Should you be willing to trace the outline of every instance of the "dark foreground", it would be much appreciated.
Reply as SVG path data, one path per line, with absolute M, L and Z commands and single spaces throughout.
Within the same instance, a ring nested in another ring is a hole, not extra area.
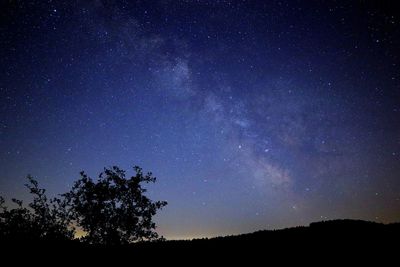
M 400 223 L 384 224 L 363 221 L 345 220 L 332 221 L 313 223 L 306 227 L 299 227 L 270 231 L 260 231 L 248 234 L 207 239 L 197 239 L 190 241 L 169 241 L 135 244 L 123 246 L 108 247 L 83 244 L 78 242 L 54 243 L 44 242 L 2 242 L 2 259 L 9 257 L 15 260 L 55 259 L 55 263 L 78 262 L 82 260 L 93 263 L 97 262 L 106 263 L 128 262 L 130 266 L 136 263 L 173 262 L 183 262 L 190 260 L 192 265 L 197 263 L 217 260 L 225 262 L 255 262 L 272 260 L 287 261 L 308 261 L 317 262 L 321 260 L 321 265 L 327 265 L 333 262 L 340 264 L 344 260 L 349 260 L 382 264 L 386 261 L 393 261 L 400 253 Z M 12 255 L 22 255 L 16 258 Z

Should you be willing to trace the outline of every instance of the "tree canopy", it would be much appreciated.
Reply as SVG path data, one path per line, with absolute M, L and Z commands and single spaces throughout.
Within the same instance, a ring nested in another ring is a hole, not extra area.
M 81 179 L 75 182 L 71 190 L 63 195 L 67 202 L 72 218 L 88 234 L 83 238 L 90 243 L 114 244 L 127 243 L 145 240 L 153 240 L 158 238 L 152 218 L 158 210 L 167 204 L 165 201 L 158 201 L 154 202 L 144 195 L 146 189 L 142 187 L 142 183 L 156 182 L 156 178 L 151 173 L 143 174 L 142 169 L 136 165 L 134 168 L 136 174 L 127 179 L 124 171 L 115 166 L 109 169 L 105 169 L 99 176 L 97 181 L 90 178 L 83 172 L 81 172 Z
M 73 238 L 74 234 L 74 228 L 72 225 L 66 209 L 65 202 L 58 198 L 48 199 L 45 193 L 45 189 L 39 188 L 38 183 L 32 176 L 28 175 L 28 183 L 25 185 L 33 196 L 33 200 L 27 207 L 23 206 L 23 201 L 13 198 L 12 201 L 17 207 L 10 209 L 5 205 L 4 197 L 0 197 L 0 234 L 2 239 L 11 240 L 68 240 Z

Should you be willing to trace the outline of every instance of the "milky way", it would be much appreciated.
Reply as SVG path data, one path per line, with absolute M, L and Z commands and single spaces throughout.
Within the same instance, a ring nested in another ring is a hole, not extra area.
M 27 197 L 22 186 L 27 173 L 33 174 L 52 195 L 66 191 L 82 169 L 94 177 L 106 166 L 117 165 L 125 169 L 138 165 L 158 176 L 157 184 L 149 186 L 150 197 L 168 200 L 169 205 L 157 215 L 158 232 L 169 238 L 224 235 L 306 224 L 312 221 L 342 218 L 353 218 L 385 222 L 398 221 L 400 217 L 400 85 L 399 52 L 400 42 L 399 17 L 391 6 L 341 2 L 307 4 L 301 1 L 75 1 L 9 1 L 1 4 L 0 35 L 1 52 L 0 97 L 0 195 Z

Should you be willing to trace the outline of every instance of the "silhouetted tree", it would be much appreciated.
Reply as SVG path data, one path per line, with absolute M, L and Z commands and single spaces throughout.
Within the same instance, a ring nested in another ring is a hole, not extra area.
M 33 211 L 35 223 L 37 224 L 40 229 L 41 237 L 44 239 L 54 239 L 58 240 L 63 239 L 72 239 L 74 236 L 74 227 L 72 227 L 70 217 L 66 208 L 66 203 L 63 199 L 59 198 L 54 198 L 48 201 L 48 199 L 45 193 L 45 189 L 39 188 L 37 181 L 30 176 L 28 176 L 29 183 L 25 185 L 30 191 L 30 193 L 34 195 L 33 202 L 30 203 L 29 206 Z
M 14 198 L 11 200 L 18 207 L 10 209 L 6 207 L 4 198 L 0 197 L 0 238 L 13 241 L 20 240 L 50 240 L 54 241 L 69 240 L 73 238 L 74 234 L 74 229 L 70 225 L 70 220 L 63 200 L 56 198 L 49 200 L 45 193 L 45 189 L 39 188 L 38 183 L 32 176 L 27 176 L 29 183 L 25 185 L 33 196 L 33 201 L 25 208 L 22 201 Z
M 151 173 L 143 174 L 142 169 L 136 166 L 133 170 L 137 173 L 129 179 L 125 178 L 125 172 L 117 167 L 107 168 L 100 174 L 99 179 L 94 181 L 81 171 L 81 178 L 75 182 L 71 190 L 58 198 L 48 199 L 45 193 L 45 189 L 39 188 L 37 181 L 30 176 L 26 185 L 34 199 L 26 207 L 21 200 L 11 199 L 17 207 L 11 209 L 5 206 L 5 199 L 0 196 L 0 240 L 8 240 L 12 241 L 23 240 L 30 240 L 34 241 L 43 240 L 49 241 L 72 240 L 75 233 L 74 225 L 80 227 L 88 234 L 82 239 L 88 243 L 99 244 L 121 244 L 145 240 L 154 240 L 159 238 L 155 231 L 155 223 L 151 220 L 157 211 L 167 204 L 165 201 L 152 201 L 144 194 L 147 190 L 142 187 L 142 183 L 156 182 L 156 178 Z
M 115 166 L 109 169 L 105 168 L 99 176 L 98 180 L 94 180 L 89 177 L 83 172 L 81 172 L 81 178 L 75 182 L 71 190 L 64 194 L 67 209 L 75 223 L 84 230 L 87 234 L 83 239 L 88 242 L 94 244 L 122 244 L 145 240 L 154 240 L 158 238 L 158 234 L 154 231 L 155 223 L 151 220 L 157 211 L 168 203 L 164 201 L 159 201 L 153 202 L 144 194 L 146 191 L 141 184 L 144 183 L 155 182 L 156 178 L 152 176 L 152 173 L 143 174 L 142 169 L 136 165 L 134 168 L 136 175 L 126 179 L 124 171 Z

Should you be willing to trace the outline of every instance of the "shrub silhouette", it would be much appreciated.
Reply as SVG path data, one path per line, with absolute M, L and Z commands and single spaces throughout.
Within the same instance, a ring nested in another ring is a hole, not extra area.
M 126 172 L 115 166 L 109 169 L 105 168 L 96 181 L 90 178 L 82 171 L 81 178 L 75 182 L 71 190 L 63 194 L 58 198 L 48 199 L 45 193 L 45 189 L 39 188 L 38 183 L 34 178 L 28 176 L 29 183 L 25 185 L 33 196 L 33 200 L 26 208 L 21 200 L 11 199 L 17 208 L 8 209 L 5 205 L 5 199 L 0 196 L 0 240 L 7 241 L 58 241 L 73 240 L 75 232 L 75 226 L 82 228 L 87 234 L 80 240 L 92 244 L 100 244 L 111 245 L 124 244 L 139 241 L 160 239 L 158 235 L 154 230 L 156 226 L 152 219 L 156 212 L 168 203 L 164 201 L 158 201 L 154 202 L 145 195 L 146 189 L 142 188 L 142 183 L 156 182 L 156 178 L 150 173 L 144 174 L 141 168 L 137 166 L 134 167 L 136 174 L 128 179 L 124 177 Z
M 87 176 L 84 172 L 81 172 L 81 178 L 75 182 L 71 190 L 63 195 L 71 219 L 88 234 L 82 238 L 87 242 L 94 244 L 104 244 L 109 245 L 122 244 L 146 240 L 154 240 L 158 238 L 158 234 L 154 231 L 155 223 L 151 220 L 157 211 L 168 203 L 164 201 L 159 201 L 153 202 L 143 194 L 147 191 L 141 185 L 141 183 L 155 182 L 156 178 L 152 176 L 152 173 L 143 174 L 142 169 L 136 165 L 134 168 L 136 174 L 128 179 L 124 177 L 126 172 L 115 166 L 109 169 L 105 168 L 103 172 L 99 175 L 99 179 L 95 181 Z
M 44 240 L 59 241 L 72 239 L 74 234 L 74 228 L 70 226 L 70 221 L 65 209 L 65 203 L 58 198 L 48 199 L 45 193 L 45 189 L 39 188 L 38 183 L 32 176 L 28 175 L 27 180 L 28 178 L 29 183 L 25 185 L 33 196 L 33 200 L 28 206 L 29 208 L 23 206 L 23 201 L 16 199 L 11 199 L 18 207 L 9 210 L 4 204 L 5 202 L 4 198 L 0 197 L 0 237 L 4 240 L 16 241 L 19 240 L 29 240 L 33 241 Z

